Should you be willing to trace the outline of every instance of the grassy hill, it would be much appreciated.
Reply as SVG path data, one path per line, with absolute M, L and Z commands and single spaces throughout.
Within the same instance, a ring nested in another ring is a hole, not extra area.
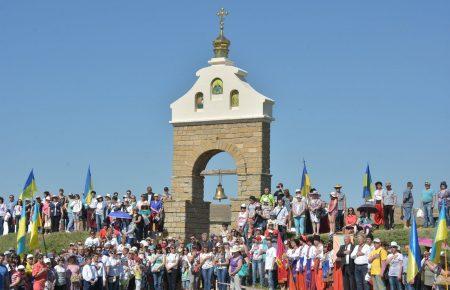
M 88 232 L 75 232 L 73 233 L 59 232 L 46 235 L 45 236 L 47 251 L 54 251 L 58 252 L 68 247 L 71 242 L 75 243 L 79 241 L 83 242 L 89 236 Z M 409 244 L 409 230 L 398 228 L 391 231 L 379 230 L 375 231 L 374 236 L 379 238 L 384 242 L 396 241 L 401 246 Z M 16 248 L 16 234 L 10 234 L 5 236 L 0 236 L 0 252 L 4 252 L 10 248 Z M 424 238 L 429 238 L 434 239 L 435 229 L 429 228 L 419 228 L 418 231 L 419 237 Z M 44 247 L 42 235 L 39 235 L 40 249 L 44 252 Z M 328 241 L 328 235 L 326 234 L 320 235 L 324 241 Z M 29 238 L 27 235 L 27 242 Z
M 89 232 L 75 232 L 71 233 L 61 232 L 54 233 L 45 235 L 45 241 L 46 247 L 48 252 L 53 251 L 58 252 L 68 247 L 70 243 L 75 243 L 79 241 L 84 243 L 85 239 L 89 236 Z M 16 238 L 16 234 L 11 234 L 0 237 L 0 252 L 4 252 L 10 248 L 16 248 L 17 243 Z M 43 235 L 39 234 L 40 249 L 43 253 L 44 251 Z M 29 235 L 27 235 L 27 246 L 29 239 Z

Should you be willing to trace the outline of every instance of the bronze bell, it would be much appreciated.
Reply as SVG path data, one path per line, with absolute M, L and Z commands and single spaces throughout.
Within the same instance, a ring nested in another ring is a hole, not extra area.
M 219 200 L 219 202 L 223 199 L 227 199 L 227 197 L 224 192 L 224 188 L 223 188 L 221 183 L 219 183 L 216 189 L 216 194 L 215 192 L 214 200 Z

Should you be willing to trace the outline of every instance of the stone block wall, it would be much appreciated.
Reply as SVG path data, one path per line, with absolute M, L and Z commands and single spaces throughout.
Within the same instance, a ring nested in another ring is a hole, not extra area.
M 172 222 L 165 223 L 169 233 L 183 233 L 188 234 L 205 230 L 208 226 L 207 233 L 209 229 L 209 203 L 203 201 L 204 193 L 204 177 L 199 174 L 205 169 L 207 164 L 212 157 L 221 152 L 228 152 L 235 161 L 238 178 L 238 197 L 231 200 L 232 220 L 235 220 L 241 203 L 246 203 L 251 195 L 259 196 L 265 187 L 270 187 L 271 182 L 270 167 L 270 123 L 264 120 L 250 121 L 237 120 L 226 122 L 216 122 L 193 124 L 174 124 L 172 192 L 176 201 L 167 203 L 166 208 L 166 216 L 170 219 L 173 213 Z

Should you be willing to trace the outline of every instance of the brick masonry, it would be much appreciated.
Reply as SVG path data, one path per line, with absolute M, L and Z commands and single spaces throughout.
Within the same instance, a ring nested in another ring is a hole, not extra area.
M 176 200 L 167 202 L 165 206 L 166 214 L 166 227 L 169 233 L 184 236 L 210 231 L 210 203 L 204 201 L 204 177 L 200 176 L 200 172 L 205 169 L 210 159 L 220 152 L 228 152 L 235 161 L 238 180 L 238 197 L 231 199 L 231 220 L 235 220 L 239 211 L 240 204 L 247 201 L 249 196 L 253 195 L 258 196 L 265 187 L 270 187 L 271 182 L 270 167 L 270 123 L 264 120 L 252 121 L 235 120 L 228 122 L 217 122 L 193 124 L 174 124 L 174 131 L 172 175 L 172 192 Z

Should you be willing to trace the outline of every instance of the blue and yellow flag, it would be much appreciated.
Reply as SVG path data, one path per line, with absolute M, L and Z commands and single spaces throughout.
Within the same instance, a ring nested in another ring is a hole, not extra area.
M 26 249 L 26 207 L 24 202 L 22 208 L 21 212 L 21 216 L 19 222 L 17 236 L 17 254 L 20 255 L 25 253 Z
M 366 171 L 363 178 L 363 199 L 367 200 L 369 199 L 373 199 L 374 187 L 372 183 L 372 180 L 369 165 L 367 165 Z
M 92 197 L 91 192 L 94 190 L 93 185 L 91 173 L 90 168 L 90 166 L 89 165 L 85 185 L 85 187 L 83 197 L 85 201 L 85 204 L 90 204 Z
M 412 223 L 410 231 L 409 244 L 409 249 L 407 265 L 407 283 L 413 283 L 415 277 L 421 270 L 421 255 L 418 237 L 416 222 L 414 215 L 412 218 Z
M 440 211 L 438 220 L 437 222 L 436 233 L 433 245 L 431 252 L 430 258 L 434 263 L 439 264 L 440 262 L 440 255 L 442 247 L 442 244 L 446 242 L 448 237 L 448 233 L 446 219 L 446 208 L 445 204 L 443 204 Z
M 30 225 L 31 227 L 30 240 L 29 245 L 29 249 L 32 250 L 38 248 L 39 248 L 39 243 L 38 239 L 39 229 L 42 225 L 41 217 L 40 212 L 40 207 L 39 203 L 36 202 L 33 208 L 33 211 Z
M 24 186 L 23 191 L 19 197 L 19 200 L 20 198 L 23 202 L 26 199 L 32 199 L 34 194 L 37 190 L 37 188 L 33 171 L 32 169 L 31 171 L 26 182 Z
M 301 184 L 301 194 L 304 196 L 308 196 L 309 192 L 310 192 L 311 186 L 310 178 L 307 171 L 305 160 L 303 160 L 304 165 L 303 170 Z

